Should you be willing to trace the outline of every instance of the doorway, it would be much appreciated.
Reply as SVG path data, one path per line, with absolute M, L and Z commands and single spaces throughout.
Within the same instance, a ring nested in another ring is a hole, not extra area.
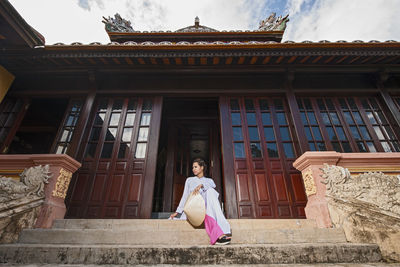
M 192 176 L 191 163 L 195 158 L 203 158 L 207 164 L 208 169 L 205 175 L 213 179 L 216 185 L 222 201 L 224 200 L 223 196 L 221 170 L 221 153 L 218 108 L 218 99 L 214 98 L 165 98 L 164 102 L 162 123 L 161 127 L 156 179 L 155 183 L 153 205 L 153 212 L 155 213 L 175 211 L 182 195 L 186 178 Z

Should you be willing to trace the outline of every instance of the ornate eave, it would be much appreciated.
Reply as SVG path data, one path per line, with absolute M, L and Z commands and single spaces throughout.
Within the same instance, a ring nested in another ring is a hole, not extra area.
M 133 71 L 145 71 L 149 69 L 159 69 L 170 70 L 184 68 L 198 69 L 209 68 L 216 68 L 226 71 L 230 71 L 234 68 L 240 70 L 279 71 L 283 68 L 292 68 L 305 70 L 310 68 L 320 71 L 326 71 L 335 67 L 338 71 L 345 71 L 350 68 L 354 68 L 360 71 L 373 71 L 384 68 L 400 74 L 400 42 L 390 42 L 368 43 L 329 43 L 325 42 L 319 43 L 306 42 L 302 43 L 235 42 L 225 43 L 220 42 L 212 43 L 203 42 L 193 43 L 170 43 L 166 42 L 154 43 L 150 42 L 138 43 L 129 42 L 124 44 L 112 43 L 107 45 L 95 44 L 85 45 L 78 43 L 71 45 L 65 45 L 61 44 L 41 47 L 27 51 L 16 50 L 12 51 L 8 50 L 0 53 L 0 64 L 4 65 L 11 71 L 40 71 L 75 70 L 94 69 L 105 70 L 110 69 Z
M 0 46 L 3 47 L 29 47 L 33 48 L 34 46 L 45 45 L 45 40 L 43 36 L 29 25 L 21 16 L 9 2 L 8 0 L 3 0 L 5 1 L 0 1 Z

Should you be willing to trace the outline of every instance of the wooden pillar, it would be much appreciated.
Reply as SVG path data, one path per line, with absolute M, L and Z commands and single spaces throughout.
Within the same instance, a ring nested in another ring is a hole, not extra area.
M 89 72 L 89 91 L 84 104 L 81 111 L 71 142 L 71 144 L 67 152 L 67 154 L 76 159 L 78 156 L 80 146 L 81 147 L 85 129 L 86 129 L 92 108 L 93 108 L 94 102 L 96 96 L 97 86 L 94 72 Z
M 173 186 L 174 167 L 175 157 L 175 149 L 176 145 L 175 145 L 177 133 L 176 131 L 176 127 L 171 127 L 171 124 L 168 130 L 167 157 L 165 169 L 164 189 L 163 198 L 163 211 L 166 212 L 171 212 L 173 207 L 172 208 Z
M 223 181 L 225 192 L 225 207 L 227 218 L 233 219 L 238 217 L 238 212 L 236 192 L 236 180 L 234 168 L 233 151 L 233 146 L 231 141 L 228 137 L 230 132 L 230 128 L 229 105 L 227 97 L 220 97 L 219 100 L 220 120 L 221 128 L 222 152 L 223 162 Z
M 298 154 L 302 154 L 308 151 L 308 145 L 304 129 L 301 118 L 299 109 L 297 103 L 292 84 L 294 79 L 294 73 L 292 72 L 288 72 L 284 87 L 285 87 L 286 96 L 291 116 L 292 116 L 292 120 L 294 124 L 295 132 L 297 137 L 298 143 L 299 141 L 300 153 Z
M 154 188 L 155 180 L 158 149 L 159 137 L 161 124 L 162 110 L 163 99 L 162 96 L 154 97 L 154 101 L 150 126 L 150 135 L 148 141 L 148 145 L 149 145 L 144 174 L 143 194 L 142 199 L 140 210 L 140 218 L 150 218 L 151 216 Z

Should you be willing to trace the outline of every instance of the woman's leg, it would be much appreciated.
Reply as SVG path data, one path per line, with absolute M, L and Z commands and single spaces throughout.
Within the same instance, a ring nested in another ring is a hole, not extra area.
M 205 193 L 206 210 L 205 225 L 206 231 L 210 238 L 210 243 L 214 245 L 218 238 L 225 234 L 230 234 L 231 232 L 229 223 L 224 216 L 219 203 L 218 198 L 219 195 L 217 191 L 213 189 L 208 189 Z

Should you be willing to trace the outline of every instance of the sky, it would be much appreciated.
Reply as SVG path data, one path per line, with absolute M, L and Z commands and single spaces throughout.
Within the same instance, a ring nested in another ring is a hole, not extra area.
M 299 42 L 307 40 L 314 41 L 327 40 L 331 41 L 344 40 L 348 41 L 359 40 L 367 41 L 374 40 L 382 41 L 391 40 L 400 41 L 400 0 L 34 0 L 8 0 L 29 24 L 44 36 L 48 45 L 60 42 L 67 44 L 74 42 L 80 42 L 86 44 L 93 42 L 110 43 L 102 22 L 102 17 L 113 17 L 116 12 L 124 18 L 131 21 L 134 30 L 141 31 L 173 31 L 194 24 L 194 18 L 198 15 L 201 24 L 219 30 L 257 30 L 260 21 L 268 17 L 272 12 L 276 12 L 277 16 L 289 14 L 289 22 L 282 41 L 289 40 Z

